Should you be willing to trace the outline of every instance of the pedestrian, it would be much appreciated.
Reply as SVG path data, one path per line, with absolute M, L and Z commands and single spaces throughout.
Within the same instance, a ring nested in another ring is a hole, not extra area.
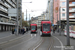
M 21 33 L 24 34 L 24 28 L 21 28 Z
M 21 30 L 21 35 L 23 31 L 22 32 L 22 27 Z
M 16 29 L 12 28 L 12 34 L 14 34 L 15 30 Z
M 23 35 L 25 32 L 24 27 L 22 30 L 23 30 Z
M 19 34 L 21 34 L 21 29 L 19 27 Z
M 53 33 L 55 33 L 55 28 L 53 28 Z

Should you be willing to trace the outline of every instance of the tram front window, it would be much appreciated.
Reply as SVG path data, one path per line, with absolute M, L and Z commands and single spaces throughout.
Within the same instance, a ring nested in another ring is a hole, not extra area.
M 35 26 L 31 26 L 31 30 L 35 30 L 36 27 Z
M 50 31 L 50 24 L 43 24 L 43 31 Z

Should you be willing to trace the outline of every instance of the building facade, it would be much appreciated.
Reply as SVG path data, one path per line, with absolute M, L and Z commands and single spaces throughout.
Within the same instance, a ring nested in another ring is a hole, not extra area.
M 65 5 L 67 4 L 67 0 L 60 0 L 60 7 L 61 11 L 60 9 L 61 14 L 60 12 L 61 16 L 60 15 L 61 19 L 62 20 L 67 20 L 66 13 L 67 8 L 66 10 L 67 6 Z M 75 17 L 75 1 L 73 0 L 69 0 L 69 19 L 73 20 Z
M 75 0 L 69 0 L 69 16 L 70 20 L 74 20 L 75 18 Z
M 42 26 L 41 25 L 41 21 L 43 20 L 47 20 L 44 18 L 46 17 L 44 13 L 39 16 L 38 17 L 38 27 Z
M 66 20 L 67 16 L 66 18 L 66 3 L 67 5 L 66 1 L 68 0 L 60 0 L 59 4 L 60 3 L 59 9 L 60 7 L 60 14 L 61 20 Z
M 53 23 L 53 0 L 48 0 L 48 3 L 46 12 L 47 16 L 46 14 L 46 20 L 52 21 L 50 22 Z
M 60 0 L 54 0 L 53 5 L 54 6 L 53 9 L 53 24 L 56 25 L 57 25 L 57 21 L 59 20 L 59 6 Z
M 16 0 L 0 0 L 0 31 L 10 31 L 14 26 L 15 28 L 16 22 L 16 17 L 13 16 L 13 17 L 8 16 L 8 9 L 11 8 L 16 8 Z
M 38 17 L 32 17 L 30 23 L 32 24 L 33 23 L 37 24 L 38 27 Z

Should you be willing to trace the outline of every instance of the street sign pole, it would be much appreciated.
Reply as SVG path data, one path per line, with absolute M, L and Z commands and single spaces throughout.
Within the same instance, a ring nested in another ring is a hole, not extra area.
M 22 27 L 22 0 L 21 1 L 21 29 Z
M 30 13 L 29 15 L 29 27 L 30 25 Z
M 69 31 L 69 0 L 67 0 L 67 46 L 70 46 L 70 42 Z

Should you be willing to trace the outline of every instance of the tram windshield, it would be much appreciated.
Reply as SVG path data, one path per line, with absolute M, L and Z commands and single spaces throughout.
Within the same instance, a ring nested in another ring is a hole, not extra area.
M 50 31 L 50 24 L 43 24 L 43 31 Z
M 31 30 L 35 30 L 36 28 L 36 26 L 31 26 Z

